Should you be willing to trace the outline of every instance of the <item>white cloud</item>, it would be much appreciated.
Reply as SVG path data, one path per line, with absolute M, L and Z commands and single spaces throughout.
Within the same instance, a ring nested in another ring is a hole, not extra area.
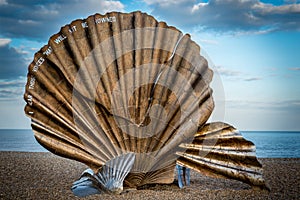
M 108 11 L 113 10 L 123 11 L 124 9 L 124 5 L 119 1 L 104 1 L 98 2 L 100 1 L 94 1 L 100 3 L 103 8 L 104 11 Z
M 6 80 L 0 79 L 0 101 L 4 101 L 11 100 L 21 99 L 23 95 L 26 82 L 26 77 L 22 76 L 24 77 L 17 77 L 16 79 L 12 80 Z
M 0 6 L 3 5 L 7 5 L 8 4 L 6 0 L 0 0 Z
M 289 68 L 289 70 L 296 71 L 300 71 L 300 67 L 297 67 L 293 68 Z
M 18 77 L 17 79 L 13 80 L 1 80 L 0 78 L 0 88 L 16 87 L 21 87 L 25 86 L 26 82 L 26 77 Z
M 209 3 L 199 3 L 197 4 L 196 4 L 193 6 L 191 12 L 192 10 L 192 13 L 197 11 L 202 8 L 209 5 L 207 4 Z
M 10 46 L 11 39 L 3 38 L 1 39 L 0 40 L 0 53 L 1 57 L 0 64 L 0 79 L 15 79 L 15 78 L 23 75 L 26 74 L 27 70 L 27 65 L 23 55 L 28 52 L 25 52 L 21 49 L 17 49 Z
M 39 22 L 32 20 L 18 20 L 19 25 L 20 24 L 27 25 L 35 25 L 39 24 Z
M 296 2 L 292 4 L 288 4 L 276 5 L 264 3 L 258 0 L 210 0 L 206 3 L 200 2 L 200 3 L 194 0 L 183 0 L 167 3 L 167 1 L 156 1 L 144 0 L 147 3 L 153 6 L 152 14 L 156 15 L 165 20 L 177 26 L 186 27 L 199 27 L 201 30 L 206 29 L 213 30 L 219 32 L 229 32 L 243 34 L 248 34 L 252 33 L 257 34 L 265 34 L 273 31 L 288 30 L 300 30 L 300 4 Z
M 242 72 L 233 70 L 220 66 L 216 66 L 215 69 L 221 76 L 230 77 L 240 77 L 242 74 Z
M 214 71 L 221 75 L 220 76 L 225 78 L 226 79 L 238 81 L 248 81 L 246 82 L 254 81 L 258 81 L 263 79 L 262 77 L 250 76 L 248 74 L 241 72 L 243 71 L 238 71 L 227 68 L 220 66 L 215 66 Z
M 255 109 L 253 108 L 260 109 L 277 111 L 283 111 L 296 110 L 300 111 L 300 100 L 291 100 L 271 101 L 256 101 L 238 100 L 226 100 L 226 103 L 229 108 L 234 108 L 238 109 L 240 108 Z
M 0 38 L 0 47 L 8 45 L 11 41 L 11 39 L 7 38 Z
M 300 4 L 289 4 L 287 5 L 275 6 L 271 4 L 267 4 L 259 2 L 252 6 L 252 9 L 257 9 L 257 11 L 261 14 L 265 15 L 270 14 L 282 14 L 295 13 L 299 13 L 300 11 Z
M 260 77 L 251 77 L 249 78 L 245 78 L 244 81 L 255 81 L 262 80 L 262 78 Z
M 43 5 L 34 5 L 34 9 L 35 7 L 34 11 L 33 9 L 34 15 L 42 15 L 50 17 L 49 16 L 55 17 L 53 16 L 58 16 L 59 14 L 59 10 L 61 10 L 64 4 L 59 4 L 55 2 L 52 3 Z M 68 10 L 64 11 L 67 12 L 67 11 Z
M 285 3 L 292 4 L 299 3 L 300 1 L 298 0 L 284 0 Z
M 218 45 L 219 43 L 217 40 L 203 39 L 198 40 L 200 41 L 200 44 L 207 44 L 214 45 Z
M 85 0 L 84 2 L 76 0 L 68 1 L 61 0 L 45 1 L 41 3 L 37 1 L 32 1 L 16 0 L 12 3 L 8 2 L 8 4 L 4 6 L 0 6 L 0 17 L 1 35 L 12 38 L 28 38 L 36 40 L 39 39 L 47 40 L 51 35 L 57 33 L 61 27 L 78 18 L 85 18 L 96 13 L 104 14 L 110 11 L 124 11 L 124 5 L 120 1 L 102 0 Z
M 143 1 L 149 5 L 157 4 L 161 6 L 166 7 L 172 5 L 180 4 L 181 3 L 192 2 L 192 3 L 196 1 L 192 0 L 171 0 L 173 1 L 167 0 L 145 0 Z
M 276 28 L 272 27 L 273 28 L 264 28 L 261 30 L 252 30 L 248 31 L 250 30 L 244 31 L 246 30 L 241 30 L 234 32 L 234 35 L 237 36 L 254 35 L 261 35 L 270 33 L 276 31 Z
M 58 6 L 53 6 L 52 10 L 58 10 L 60 14 L 63 11 L 68 9 L 69 11 L 66 12 L 75 12 L 79 14 L 90 13 L 89 15 L 96 13 L 98 13 L 105 14 L 106 12 L 113 11 L 122 11 L 124 10 L 124 6 L 120 1 L 102 0 L 101 1 L 97 0 L 85 0 L 84 5 L 84 7 L 82 1 L 74 1 L 59 3 L 59 9 L 55 8 Z M 83 16 L 85 17 L 89 16 L 87 15 L 88 16 Z

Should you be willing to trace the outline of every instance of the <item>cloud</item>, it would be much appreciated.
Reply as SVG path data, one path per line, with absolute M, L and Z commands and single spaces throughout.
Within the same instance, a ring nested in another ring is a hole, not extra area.
M 0 5 L 7 5 L 8 4 L 6 0 L 0 0 Z
M 263 79 L 260 77 L 253 77 L 249 78 L 245 78 L 244 81 L 250 81 L 248 82 L 252 81 L 256 81 L 261 80 Z
M 297 67 L 293 68 L 289 68 L 289 70 L 296 71 L 300 71 L 300 67 Z
M 18 76 L 23 76 L 27 74 L 27 65 L 25 60 L 23 56 L 24 52 L 17 49 L 9 46 L 11 40 L 6 38 L 2 38 L 1 40 L 0 38 L 0 61 L 1 59 L 0 66 L 0 79 L 14 79 L 20 77 Z
M 26 83 L 26 77 L 20 77 L 14 80 L 4 80 L 0 81 L 0 89 L 4 88 L 19 87 L 24 87 Z
M 205 39 L 201 39 L 199 40 L 201 44 L 216 45 L 217 45 L 220 43 L 216 40 Z
M 0 47 L 2 47 L 8 45 L 11 41 L 11 39 L 5 38 L 0 38 Z
M 215 68 L 218 73 L 222 76 L 229 77 L 240 77 L 242 74 L 242 72 L 233 70 L 220 66 L 216 66 Z
M 185 1 L 187 0 L 171 0 L 173 1 L 167 0 L 145 0 L 143 1 L 149 5 L 157 4 L 163 7 L 166 7 L 172 5 L 177 5 L 183 3 L 187 2 Z
M 143 0 L 147 3 L 152 6 L 153 9 L 152 14 L 159 16 L 160 18 L 169 22 L 174 25 L 184 27 L 198 27 L 199 30 L 211 30 L 219 32 L 229 32 L 242 34 L 242 32 L 246 32 L 246 34 L 253 32 L 256 34 L 263 34 L 276 31 L 289 30 L 293 30 L 300 31 L 300 4 L 296 2 L 292 3 L 282 2 L 285 4 L 279 5 L 275 5 L 262 2 L 258 0 L 210 0 L 206 3 L 201 2 L 199 3 L 195 0 L 182 0 L 168 3 L 167 1 L 157 1 Z
M 226 100 L 226 104 L 227 104 L 229 108 L 234 108 L 239 109 L 241 108 L 254 109 L 254 108 L 263 110 L 282 111 L 288 112 L 291 111 L 296 111 L 300 113 L 300 100 L 291 100 L 271 101 L 267 102 L 261 101 L 255 101 L 235 100 Z
M 22 98 L 22 96 L 21 96 L 23 93 L 22 89 L 18 88 L 16 89 L 12 89 L 14 90 L 10 89 L 8 90 L 4 89 L 0 89 L 0 101 L 9 101 L 16 100 Z
M 26 82 L 26 77 L 19 77 L 13 80 L 0 80 L 0 101 L 4 101 L 22 99 Z
M 248 74 L 241 72 L 243 71 L 238 71 L 226 68 L 222 66 L 215 66 L 214 71 L 220 74 L 221 76 L 227 78 L 225 79 L 233 80 L 248 81 L 246 82 L 262 80 L 264 78 L 260 77 L 256 77 L 250 76 L 250 78 Z
M 83 2 L 82 1 L 74 0 L 67 1 L 61 0 L 48 1 L 40 0 L 9 0 L 11 1 L 0 0 L 0 17 L 1 35 L 10 38 L 29 38 L 33 39 L 46 40 L 53 34 L 58 32 L 61 26 L 69 23 L 73 20 L 79 18 L 84 18 L 95 13 L 104 13 L 110 11 L 121 11 L 124 9 L 124 5 L 120 1 L 100 0 L 87 0 Z

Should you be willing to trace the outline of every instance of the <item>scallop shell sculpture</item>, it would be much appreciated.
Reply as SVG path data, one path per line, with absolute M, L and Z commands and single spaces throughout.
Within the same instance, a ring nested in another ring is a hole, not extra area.
M 96 14 L 82 20 L 76 20 L 60 29 L 62 30 L 50 38 L 48 43 L 37 52 L 28 70 L 28 77 L 24 98 L 27 103 L 24 111 L 31 119 L 31 125 L 38 142 L 52 153 L 84 163 L 90 168 L 73 186 L 73 192 L 79 196 L 104 192 L 120 193 L 124 187 L 134 188 L 147 184 L 158 183 L 167 184 L 174 182 L 174 171 L 176 163 L 184 167 L 188 167 L 209 175 L 237 179 L 262 188 L 265 186 L 262 176 L 262 168 L 255 156 L 255 146 L 246 140 L 231 126 L 221 123 L 205 124 L 212 112 L 214 107 L 210 85 L 213 73 L 208 67 L 207 61 L 200 54 L 200 48 L 189 36 L 163 22 L 159 22 L 149 15 L 139 12 L 126 13 L 112 12 L 104 15 Z

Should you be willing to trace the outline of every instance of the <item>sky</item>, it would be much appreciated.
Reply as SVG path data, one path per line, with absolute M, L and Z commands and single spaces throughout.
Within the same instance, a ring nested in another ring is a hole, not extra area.
M 85 18 L 96 13 L 104 14 L 111 11 L 130 12 L 138 10 L 148 13 L 160 21 L 165 21 L 169 25 L 175 26 L 185 33 L 189 33 L 194 41 L 201 45 L 201 50 L 209 57 L 212 67 L 215 72 L 213 87 L 216 106 L 210 121 L 223 121 L 233 125 L 240 130 L 293 131 L 300 131 L 300 0 L 171 0 L 144 0 L 122 1 L 88 0 L 82 1 L 74 0 L 0 0 L 0 128 L 11 129 L 30 129 L 30 121 L 24 113 L 25 102 L 23 98 L 27 72 L 29 63 L 33 60 L 34 53 L 47 43 L 50 36 L 58 32 L 61 26 L 65 25 L 78 18 Z

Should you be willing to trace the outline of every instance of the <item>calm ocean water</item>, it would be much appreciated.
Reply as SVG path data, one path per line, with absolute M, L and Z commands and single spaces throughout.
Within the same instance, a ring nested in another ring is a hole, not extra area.
M 254 131 L 242 131 L 242 135 L 247 139 L 251 141 L 256 145 L 257 151 L 257 156 L 261 158 L 266 158 L 264 157 L 273 158 L 300 158 L 300 132 L 276 132 Z M 35 152 L 48 152 L 44 148 L 37 143 L 33 135 L 32 130 L 22 130 L 4 129 L 0 129 L 0 151 L 12 151 Z
M 12 151 L 33 152 L 47 152 L 47 150 L 42 147 L 34 138 L 32 130 L 24 130 L 4 129 L 0 129 L 0 151 Z
M 282 132 L 260 131 L 241 131 L 242 135 L 248 140 L 252 141 L 256 146 L 256 152 L 258 157 L 263 158 L 300 158 L 300 132 Z

